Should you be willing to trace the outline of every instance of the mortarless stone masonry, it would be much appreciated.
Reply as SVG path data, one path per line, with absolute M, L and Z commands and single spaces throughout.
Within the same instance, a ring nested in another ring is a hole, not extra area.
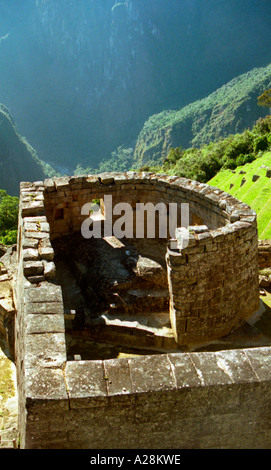
M 271 268 L 271 240 L 259 240 L 258 251 L 259 249 L 259 268 L 262 269 L 267 268 Z
M 125 174 L 106 174 L 64 178 L 21 184 L 20 210 L 18 240 L 18 273 L 15 297 L 17 314 L 15 324 L 16 358 L 18 381 L 20 438 L 22 448 L 88 448 L 92 449 L 121 448 L 262 448 L 271 446 L 270 402 L 271 396 L 270 347 L 205 353 L 175 353 L 99 361 L 67 361 L 63 302 L 61 288 L 56 283 L 56 272 L 51 240 L 80 231 L 82 222 L 81 209 L 84 204 L 108 194 L 113 196 L 113 205 L 123 201 L 135 206 L 136 202 L 165 202 L 190 203 L 191 226 L 195 222 L 207 226 L 202 230 L 191 227 L 189 246 L 182 250 L 170 248 L 172 244 L 161 243 L 161 254 L 166 258 L 170 298 L 170 319 L 177 347 L 202 342 L 225 335 L 257 311 L 259 304 L 257 216 L 248 206 L 219 190 L 197 182 L 169 176 L 129 172 Z

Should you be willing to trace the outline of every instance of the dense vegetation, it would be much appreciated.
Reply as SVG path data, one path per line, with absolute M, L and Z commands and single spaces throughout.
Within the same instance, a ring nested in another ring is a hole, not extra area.
M 162 164 L 150 165 L 149 164 L 141 166 L 139 170 L 151 171 L 180 176 L 206 183 L 212 178 L 222 169 L 229 169 L 233 170 L 237 167 L 251 162 L 271 148 L 271 115 L 264 118 L 260 118 L 253 127 L 252 129 L 247 129 L 241 133 L 233 134 L 197 148 L 193 147 L 186 149 L 181 147 L 171 148 L 167 156 L 164 160 Z M 110 159 L 105 161 L 100 164 L 98 169 L 94 169 L 90 167 L 84 168 L 78 165 L 76 170 L 76 174 L 86 174 L 97 173 L 107 171 L 127 171 L 135 167 L 132 150 L 121 147 L 116 151 L 112 153 Z
M 18 209 L 19 201 L 17 197 L 13 197 L 8 195 L 5 190 L 0 190 L 0 243 L 5 245 L 9 245 L 16 244 L 17 240 Z
M 232 195 L 238 199 L 248 204 L 251 208 L 255 210 L 257 214 L 259 239 L 271 239 L 271 179 L 270 175 L 271 169 L 271 152 L 267 151 L 261 156 L 252 162 L 244 165 L 233 170 L 226 169 L 221 171 L 212 179 L 208 182 L 211 186 L 215 186 Z
M 76 175 L 87 174 L 91 174 L 107 172 L 125 172 L 130 170 L 133 165 L 133 148 L 126 148 L 122 146 L 117 148 L 117 150 L 112 152 L 109 159 L 105 159 L 99 164 L 98 168 L 87 167 L 85 168 L 81 165 L 77 165 L 75 172 Z
M 261 96 L 258 97 L 258 102 L 259 106 L 267 107 L 271 108 L 271 89 L 268 89 L 264 91 Z
M 207 97 L 178 110 L 167 110 L 152 116 L 146 121 L 138 137 L 134 155 L 135 165 L 141 166 L 147 164 L 161 164 L 168 154 L 170 148 L 174 147 L 191 148 L 189 147 L 199 148 L 222 137 L 242 132 L 253 125 L 258 118 L 268 115 L 268 110 L 258 106 L 257 97 L 271 86 L 271 64 L 264 68 L 256 68 L 247 73 L 235 78 Z
M 264 151 L 271 149 L 271 115 L 258 120 L 252 130 L 248 129 L 243 132 L 210 143 L 199 148 L 190 148 L 185 150 L 180 147 L 171 149 L 162 166 L 154 168 L 176 176 L 177 175 L 202 182 L 207 182 L 217 174 L 222 169 L 229 169 L 233 170 L 237 167 L 253 161 L 258 157 L 260 157 Z M 144 170 L 150 167 L 144 166 Z
M 189 178 L 193 178 L 206 182 L 211 178 L 223 167 L 230 167 L 252 161 L 260 150 L 268 149 L 268 137 L 264 129 L 260 129 L 260 120 L 252 131 L 248 130 L 259 118 L 263 118 L 268 114 L 270 103 L 270 92 L 268 88 L 271 83 L 271 64 L 264 68 L 257 68 L 234 79 L 207 97 L 191 104 L 179 110 L 166 110 L 149 118 L 140 133 L 134 150 L 123 146 L 112 152 L 110 157 L 103 160 L 96 168 L 78 165 L 75 174 L 94 173 L 109 171 L 126 171 L 131 169 L 150 168 L 157 171 L 175 172 Z

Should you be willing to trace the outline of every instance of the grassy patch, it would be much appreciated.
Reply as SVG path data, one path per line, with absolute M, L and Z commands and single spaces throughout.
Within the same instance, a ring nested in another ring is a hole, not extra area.
M 259 238 L 266 239 L 271 238 L 271 178 L 266 178 L 266 173 L 267 167 L 271 168 L 271 152 L 266 152 L 259 158 L 258 158 L 253 162 L 237 168 L 234 173 L 229 170 L 222 170 L 212 179 L 209 182 L 210 185 L 217 187 L 223 190 L 247 204 L 257 212 L 258 224 Z M 255 174 L 261 177 L 253 183 L 252 178 Z M 241 187 L 241 182 L 244 177 L 245 181 Z M 240 174 L 240 171 L 245 172 L 245 174 Z

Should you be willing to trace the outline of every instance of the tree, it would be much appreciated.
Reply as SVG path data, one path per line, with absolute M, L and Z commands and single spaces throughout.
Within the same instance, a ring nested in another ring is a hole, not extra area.
M 267 89 L 257 98 L 258 100 L 258 105 L 260 106 L 267 107 L 271 108 L 271 89 Z
M 0 242 L 7 244 L 11 244 L 16 243 L 16 236 L 18 220 L 18 211 L 19 201 L 17 197 L 13 197 L 8 195 L 5 190 L 0 190 Z

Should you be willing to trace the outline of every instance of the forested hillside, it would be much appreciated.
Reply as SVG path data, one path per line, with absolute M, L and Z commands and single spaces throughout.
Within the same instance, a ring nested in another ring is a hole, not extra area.
M 43 180 L 45 177 L 46 165 L 43 165 L 38 158 L 35 151 L 23 137 L 19 133 L 13 118 L 6 107 L 0 104 L 0 188 L 7 191 L 11 196 L 19 195 L 19 187 L 20 181 L 28 181 Z
M 269 115 L 264 118 L 259 119 L 252 129 L 247 129 L 242 133 L 233 134 L 224 139 L 220 139 L 207 145 L 204 145 L 199 148 L 191 148 L 187 149 L 177 148 L 172 148 L 163 164 L 163 165 L 154 167 L 156 171 L 165 172 L 172 175 L 176 175 L 206 183 L 211 179 L 222 169 L 227 169 L 234 170 L 239 166 L 253 162 L 256 158 L 260 158 L 265 151 L 271 150 L 271 116 Z M 146 165 L 145 169 L 150 168 Z
M 270 110 L 258 106 L 257 97 L 266 89 L 271 88 L 271 64 L 264 68 L 257 68 L 232 80 L 210 95 L 179 110 L 169 110 L 150 117 L 146 122 L 137 140 L 134 155 L 135 166 L 140 166 L 147 164 L 161 163 L 166 157 L 172 147 L 181 147 L 185 149 L 191 147 L 196 148 L 231 134 L 239 133 L 248 128 L 253 126 L 257 119 L 268 114 Z

